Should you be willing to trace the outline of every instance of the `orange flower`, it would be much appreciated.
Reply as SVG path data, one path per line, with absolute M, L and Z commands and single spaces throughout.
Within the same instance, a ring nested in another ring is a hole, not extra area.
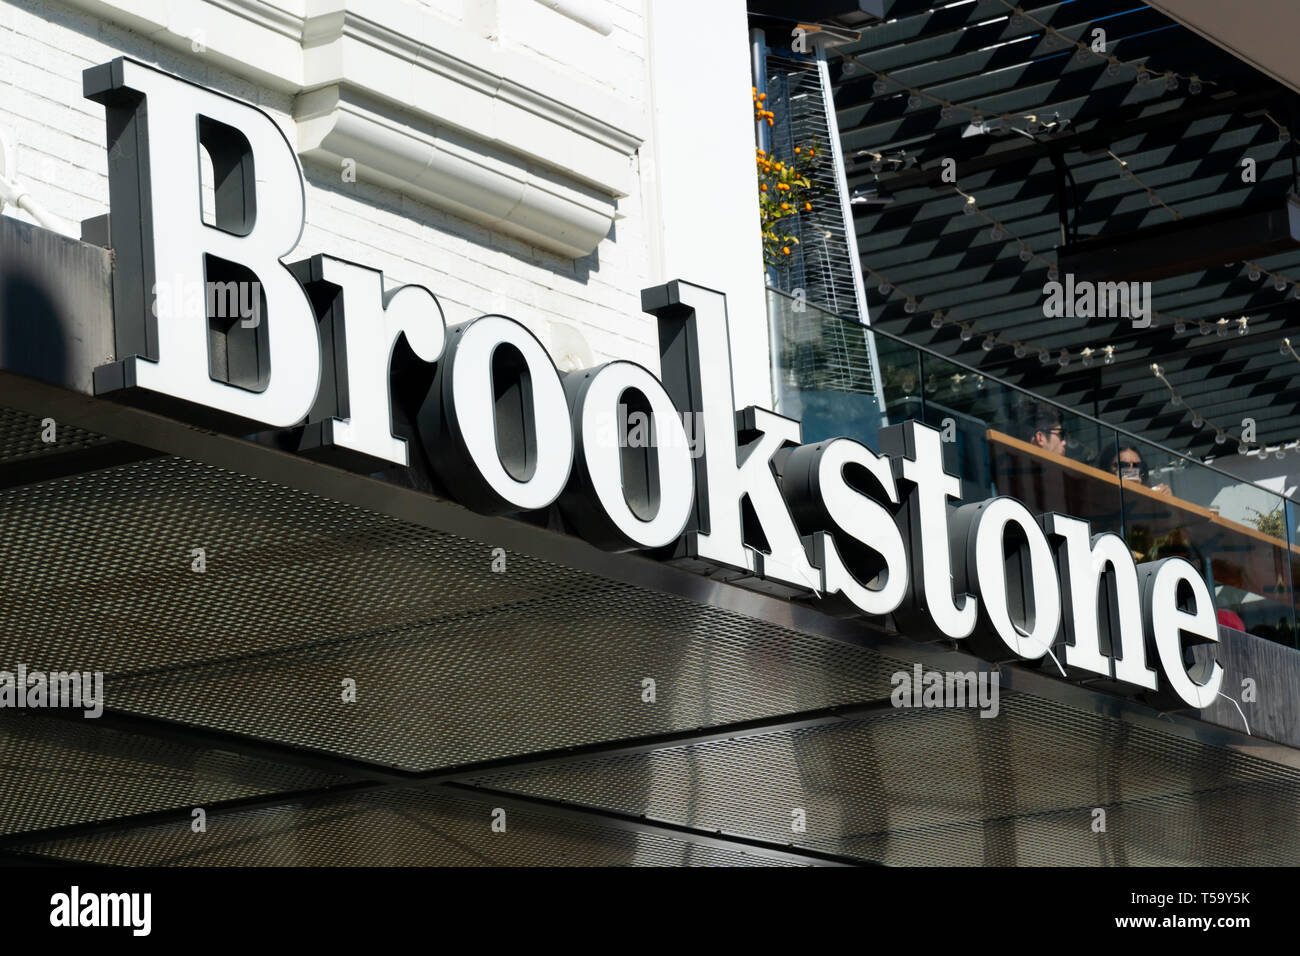
M 759 101 L 765 101 L 766 97 L 766 93 L 759 93 L 758 96 Z
M 781 205 L 781 209 L 784 210 L 789 210 L 791 207 L 789 203 L 782 203 Z
M 804 205 L 804 210 L 807 211 L 811 211 L 812 207 L 810 202 L 805 202 Z
M 782 248 L 782 253 L 785 255 L 791 255 L 790 247 L 786 246 Z
M 765 192 L 769 189 L 768 188 L 767 184 L 761 184 L 760 187 L 761 191 Z
M 794 152 L 795 154 L 799 154 L 801 153 L 801 149 L 799 147 L 795 147 Z

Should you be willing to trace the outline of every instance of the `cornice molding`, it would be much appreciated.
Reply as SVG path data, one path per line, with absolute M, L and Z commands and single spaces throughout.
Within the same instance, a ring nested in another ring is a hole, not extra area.
M 640 103 L 616 96 L 593 82 L 561 73 L 537 57 L 505 49 L 423 8 L 397 0 L 191 0 L 183 8 L 163 0 L 63 0 L 66 4 L 134 30 L 163 45 L 211 57 L 223 70 L 295 97 L 293 111 L 300 157 L 339 168 L 344 159 L 354 159 L 356 176 L 574 259 L 594 251 L 616 216 L 616 202 L 635 188 L 631 158 L 644 140 L 646 119 Z M 192 50 L 196 35 L 202 37 L 203 53 Z
M 300 96 L 296 112 L 299 154 L 341 171 L 345 160 L 354 161 L 357 178 L 383 184 L 443 210 L 573 259 L 590 253 L 607 233 L 616 213 L 615 198 L 567 180 L 536 164 L 521 161 L 518 156 L 445 128 L 437 133 L 418 132 L 364 103 L 349 97 L 345 89 L 334 85 Z

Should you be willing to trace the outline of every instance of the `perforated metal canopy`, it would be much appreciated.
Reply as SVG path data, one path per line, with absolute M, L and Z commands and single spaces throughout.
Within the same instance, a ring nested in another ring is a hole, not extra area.
M 1293 749 L 1182 716 L 1165 717 L 1021 667 L 1005 668 L 999 714 L 890 707 L 892 676 L 915 665 L 979 668 L 965 653 L 927 646 L 637 558 L 602 555 L 561 534 L 503 519 L 395 515 L 225 467 L 156 450 L 120 455 L 121 440 L 68 429 L 68 446 L 39 449 L 28 440 L 42 418 L 13 409 L 0 416 L 0 470 L 29 455 L 80 455 L 87 443 L 104 445 L 103 463 L 0 489 L 0 668 L 104 671 L 106 712 L 98 720 L 67 712 L 0 710 L 0 850 L 14 859 L 130 865 L 774 865 L 1046 863 L 1293 863 L 1300 859 L 1296 823 L 1300 762 Z M 493 571 L 493 548 L 505 549 L 505 571 Z M 344 701 L 344 680 L 355 681 L 356 702 Z M 194 829 L 194 808 L 205 809 L 206 830 Z M 1094 830 L 1095 810 L 1105 810 L 1106 831 Z

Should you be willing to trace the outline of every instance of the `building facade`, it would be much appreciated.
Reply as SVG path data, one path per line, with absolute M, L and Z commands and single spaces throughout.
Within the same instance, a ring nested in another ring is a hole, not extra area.
M 1294 95 L 1285 77 L 1214 43 L 1214 29 L 1170 9 L 1001 11 L 1002 1 L 938 6 L 913 0 L 795 5 L 667 0 L 188 0 L 5 0 L 0 13 L 0 734 L 16 771 L 0 791 L 0 839 L 11 862 L 221 865 L 1293 864 L 1300 762 L 1297 526 L 1286 467 L 1291 411 L 1286 309 L 1221 277 L 1197 226 L 1228 239 L 1250 282 L 1285 290 L 1299 237 L 1278 217 L 1292 146 L 1257 144 L 1233 122 L 1281 128 Z M 1122 164 L 1124 137 L 1142 138 L 1142 170 L 1119 177 L 1143 204 L 1092 177 L 1091 156 Z M 1165 152 L 1175 116 L 1222 145 L 1198 159 Z M 1274 357 L 1264 368 L 1177 338 L 1190 327 Z M 1261 189 L 1230 196 L 1221 169 L 1257 147 Z M 1075 309 L 1075 280 L 1116 284 L 1109 314 Z M 1213 105 L 1149 98 L 1147 73 L 1170 95 L 1215 83 Z M 1175 60 L 1192 30 L 1205 35 L 1196 74 Z M 1224 419 L 1252 409 L 1266 441 Z M 1182 232 L 1146 219 L 1178 205 Z M 1212 454 L 1228 430 L 1241 455 Z

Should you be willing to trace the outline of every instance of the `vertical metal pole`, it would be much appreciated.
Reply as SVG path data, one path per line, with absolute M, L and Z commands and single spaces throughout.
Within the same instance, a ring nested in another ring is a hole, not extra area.
M 775 284 L 774 269 L 764 262 L 765 302 L 769 326 L 769 374 L 774 410 L 781 411 L 781 386 L 778 364 L 778 353 L 781 348 L 782 323 L 777 318 L 774 303 L 777 299 L 768 292 Z M 752 82 L 760 93 L 766 93 L 768 85 L 767 66 L 768 49 L 764 29 L 750 28 Z M 766 121 L 755 119 L 755 142 L 757 147 L 771 153 L 771 136 Z
M 768 47 L 766 43 L 765 31 L 759 28 L 750 28 L 751 62 L 754 87 L 761 93 L 768 93 L 768 82 L 767 63 Z M 770 128 L 763 119 L 755 119 L 755 142 L 757 147 L 770 154 L 772 137 Z M 764 263 L 764 279 L 768 287 L 776 286 L 776 278 L 774 269 Z
M 753 84 L 761 94 L 767 92 L 767 47 L 764 30 L 757 28 L 751 28 L 750 32 Z M 755 120 L 755 139 L 757 147 L 766 150 L 770 150 L 770 134 L 766 123 L 760 120 Z
M 839 196 L 850 265 L 860 321 L 865 326 L 871 326 L 852 210 L 831 85 L 825 47 L 819 43 L 816 48 L 816 63 L 824 102 L 837 190 Z M 885 402 L 879 368 L 879 360 L 874 336 L 867 330 L 864 334 L 871 365 L 872 388 L 880 411 L 883 425 L 889 423 L 885 412 Z

